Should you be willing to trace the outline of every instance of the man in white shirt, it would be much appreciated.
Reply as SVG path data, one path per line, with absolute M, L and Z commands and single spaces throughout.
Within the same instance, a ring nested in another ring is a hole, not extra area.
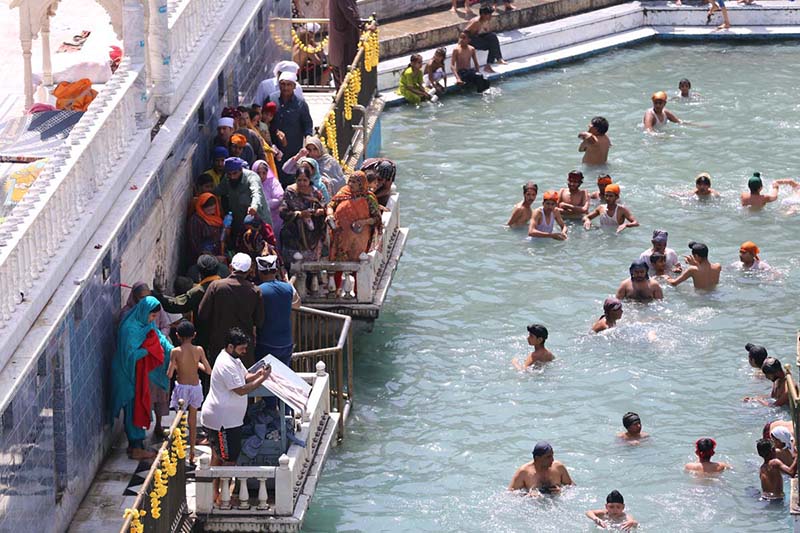
M 676 252 L 672 249 L 667 247 L 668 237 L 668 232 L 661 230 L 654 230 L 653 235 L 651 240 L 652 248 L 645 251 L 640 255 L 639 260 L 646 263 L 649 270 L 648 274 L 652 276 L 656 275 L 655 271 L 651 262 L 650 256 L 655 252 L 659 252 L 666 257 L 666 268 L 667 272 L 681 272 L 682 269 Z
M 201 423 L 206 428 L 212 451 L 211 466 L 231 466 L 236 464 L 241 448 L 241 430 L 247 408 L 247 394 L 260 386 L 271 372 L 271 367 L 261 368 L 254 374 L 249 373 L 239 358 L 247 353 L 250 337 L 239 328 L 233 327 L 227 334 L 224 348 L 216 358 L 211 376 L 209 393 L 204 402 L 201 413 Z M 218 481 L 214 480 L 214 492 L 218 495 Z

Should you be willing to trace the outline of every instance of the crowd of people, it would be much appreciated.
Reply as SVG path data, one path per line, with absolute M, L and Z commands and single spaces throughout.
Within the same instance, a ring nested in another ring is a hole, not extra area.
M 506 226 L 525 228 L 530 239 L 568 240 L 571 220 L 580 221 L 586 230 L 591 229 L 595 218 L 601 227 L 618 232 L 639 226 L 633 213 L 620 203 L 621 189 L 605 171 L 611 142 L 608 137 L 609 123 L 604 117 L 593 117 L 587 130 L 578 134 L 585 169 L 598 168 L 597 193 L 581 189 L 585 174 L 578 169 L 568 172 L 566 187 L 544 192 L 541 206 L 533 208 L 540 189 L 536 183 L 528 182 L 522 186 L 523 198 L 512 209 Z M 591 325 L 592 332 L 599 333 L 615 327 L 622 320 L 624 301 L 646 303 L 664 298 L 664 286 L 676 287 L 691 278 L 695 289 L 711 291 L 719 284 L 722 264 L 709 261 L 709 246 L 700 242 L 689 242 L 683 266 L 676 251 L 668 247 L 668 231 L 656 228 L 652 234 L 649 247 L 630 263 L 629 276 L 621 282 L 615 294 L 604 299 L 602 316 Z M 763 460 L 760 472 L 763 499 L 783 499 L 783 474 L 793 476 L 798 468 L 792 421 L 769 421 L 754 449 Z M 557 493 L 564 486 L 574 484 L 565 466 L 553 458 L 553 448 L 548 442 L 538 442 L 533 451 L 533 460 L 518 469 L 508 488 L 513 491 L 521 490 L 532 496 Z M 769 356 L 765 347 L 747 343 L 748 361 L 773 384 L 768 395 L 743 398 L 747 402 L 758 402 L 766 406 L 787 407 L 786 375 L 779 360 Z M 775 179 L 766 195 L 761 175 L 756 172 L 747 181 L 747 189 L 741 193 L 740 202 L 745 210 L 759 210 L 777 200 L 780 186 L 785 185 L 797 190 L 798 183 L 790 179 Z M 585 515 L 602 527 L 612 523 L 623 529 L 635 527 L 637 523 L 624 509 L 624 501 L 620 492 L 614 491 L 608 495 L 605 509 L 588 511 Z M 511 364 L 520 371 L 554 360 L 554 356 L 545 346 L 549 331 L 543 324 L 530 324 L 527 341 L 532 350 L 522 363 L 514 357 Z M 666 109 L 667 95 L 663 90 L 652 94 L 652 106 L 643 115 L 642 128 L 646 134 L 659 133 L 669 122 L 688 124 Z M 700 475 L 714 475 L 729 469 L 729 465 L 711 460 L 716 448 L 715 440 L 705 436 L 694 443 L 698 461 L 686 465 L 685 470 Z M 740 245 L 736 262 L 731 265 L 731 269 L 775 276 L 780 274 L 760 258 L 760 247 L 748 240 Z M 630 444 L 638 444 L 649 437 L 642 429 L 641 419 L 637 413 L 628 412 L 622 418 L 624 430 L 617 437 Z M 711 177 L 704 171 L 696 177 L 694 190 L 678 195 L 705 199 L 721 195 L 711 187 Z M 684 79 L 679 82 L 680 96 L 691 98 L 691 83 Z
M 278 379 L 270 367 L 255 368 L 255 363 L 270 354 L 289 367 L 293 351 L 291 313 L 301 305 L 296 289 L 288 282 L 291 264 L 301 258 L 305 261 L 357 261 L 379 243 L 384 212 L 389 210 L 397 168 L 389 158 L 367 158 L 357 171 L 346 172 L 314 133 L 311 115 L 296 76 L 301 67 L 292 61 L 281 61 L 273 68 L 273 77 L 260 82 L 253 105 L 225 108 L 219 118 L 208 169 L 195 178 L 185 229 L 184 275 L 175 280 L 173 295 L 165 294 L 164 288 L 140 282 L 130 287 L 127 303 L 120 313 L 117 348 L 112 365 L 111 418 L 116 418 L 121 410 L 131 459 L 150 460 L 157 454 L 145 445 L 145 435 L 153 417 L 154 437 L 161 437 L 161 419 L 182 400 L 189 409 L 190 461 L 194 462 L 197 441 L 211 445 L 213 465 L 235 465 L 241 448 L 248 394 L 270 379 Z M 342 284 L 342 277 L 334 277 L 338 289 Z

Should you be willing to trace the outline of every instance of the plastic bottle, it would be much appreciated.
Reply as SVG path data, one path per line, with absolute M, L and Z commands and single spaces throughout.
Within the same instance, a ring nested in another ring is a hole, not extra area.
M 232 212 L 229 211 L 224 218 L 223 223 L 224 228 L 229 229 L 232 225 L 233 217 Z

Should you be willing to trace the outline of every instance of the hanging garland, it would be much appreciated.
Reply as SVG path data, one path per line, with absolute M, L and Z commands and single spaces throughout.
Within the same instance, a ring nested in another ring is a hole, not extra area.
M 129 529 L 129 533 L 144 533 L 144 526 L 139 519 L 147 514 L 145 510 L 138 510 L 130 508 L 126 508 L 123 514 L 123 519 L 131 518 L 131 523 Z
M 371 72 L 373 68 L 377 68 L 379 61 L 379 53 L 380 51 L 378 29 L 363 32 L 359 40 L 358 48 L 364 48 L 364 67 L 367 72 Z M 371 18 L 369 24 L 373 24 L 374 20 Z
M 273 41 L 283 50 L 288 52 L 292 52 L 292 47 L 283 40 L 277 33 L 275 29 L 275 23 L 270 21 L 269 26 L 270 35 Z M 294 33 L 294 29 L 292 29 L 293 35 Z
M 321 52 L 328 44 L 328 36 L 324 37 L 320 44 L 315 47 L 308 46 L 301 40 L 294 28 L 291 29 L 291 34 L 294 44 L 299 47 L 300 50 L 309 54 L 315 54 Z
M 361 88 L 361 73 L 359 68 L 357 68 L 348 73 L 345 79 L 344 101 L 343 112 L 346 120 L 352 120 L 352 109 L 358 102 L 358 98 Z
M 327 146 L 332 157 L 339 161 L 336 122 L 335 111 L 332 109 L 325 118 L 325 135 L 322 140 Z

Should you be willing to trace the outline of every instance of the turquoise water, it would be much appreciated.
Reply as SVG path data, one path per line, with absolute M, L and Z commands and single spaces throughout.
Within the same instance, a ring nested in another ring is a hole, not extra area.
M 483 98 L 470 94 L 449 95 L 441 106 L 403 107 L 383 114 L 383 152 L 398 162 L 403 224 L 411 227 L 411 236 L 385 308 L 372 334 L 358 334 L 355 373 L 355 408 L 345 443 L 331 455 L 303 531 L 418 531 L 443 532 L 590 531 L 594 527 L 582 512 L 603 506 L 606 493 L 618 488 L 644 531 L 772 531 L 790 527 L 787 505 L 768 505 L 758 500 L 758 466 L 755 443 L 766 420 L 789 416 L 785 411 L 741 402 L 743 396 L 769 393 L 769 384 L 748 366 L 743 345 L 758 342 L 785 362 L 794 360 L 798 288 L 797 219 L 776 203 L 759 213 L 747 213 L 738 206 L 738 195 L 752 171 L 759 170 L 766 180 L 798 175 L 797 137 L 800 132 L 799 74 L 796 44 L 732 45 L 647 45 L 504 81 Z M 612 148 L 609 171 L 622 187 L 622 200 L 643 225 L 617 235 L 572 225 L 568 241 L 529 242 L 524 233 L 502 227 L 526 180 L 537 181 L 540 192 L 565 185 L 567 172 L 580 164 L 577 135 L 597 113 L 610 119 Z M 683 256 L 688 240 L 705 241 L 724 268 L 718 291 L 697 294 L 688 282 L 676 289 L 665 287 L 665 301 L 647 306 L 626 303 L 624 321 L 608 334 L 591 335 L 588 328 L 601 313 L 601 303 L 628 274 L 628 264 L 646 249 L 653 229 L 668 229 L 671 247 Z M 548 439 L 578 485 L 559 496 L 536 501 L 508 495 L 505 490 L 516 468 L 529 460 L 534 442 Z M 651 93 L 664 88 L 674 95 L 681 77 L 689 77 L 700 97 L 687 103 L 671 97 L 667 109 L 704 127 L 674 126 L 658 137 L 643 136 L 639 126 Z M 543 369 L 520 374 L 509 361 L 527 354 L 525 326 L 533 321 L 547 325 L 555 361 Z M 718 440 L 716 459 L 731 463 L 734 469 L 715 479 L 698 480 L 683 472 L 683 463 L 693 459 L 693 441 L 706 435 Z M 753 240 L 762 248 L 762 258 L 783 273 L 773 280 L 746 276 L 730 268 L 744 240 Z M 621 445 L 614 437 L 627 410 L 638 412 L 651 439 L 637 447 Z M 697 172 L 708 171 L 722 198 L 707 203 L 672 196 L 671 192 L 690 190 Z

